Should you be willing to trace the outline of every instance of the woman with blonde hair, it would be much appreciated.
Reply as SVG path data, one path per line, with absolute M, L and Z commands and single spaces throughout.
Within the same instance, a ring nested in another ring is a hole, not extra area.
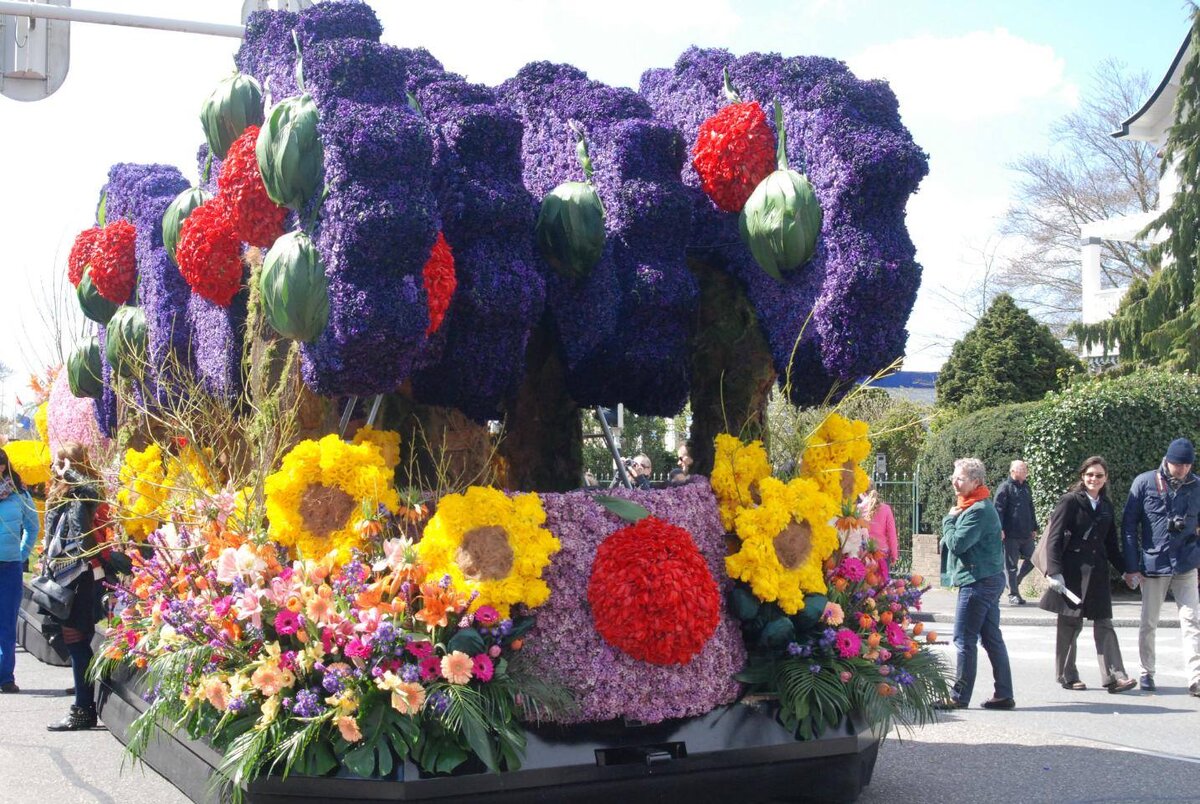
M 868 522 L 868 536 L 875 544 L 877 548 L 885 553 L 888 564 L 894 563 L 898 557 L 899 549 L 894 513 L 889 505 L 881 500 L 874 481 L 871 481 L 866 491 L 860 496 L 858 505 L 860 517 Z
M 52 478 L 47 497 L 46 533 L 46 556 L 53 579 L 61 585 L 71 587 L 75 592 L 71 609 L 67 617 L 59 621 L 70 658 L 75 684 L 75 701 L 65 718 L 46 727 L 52 731 L 69 731 L 93 728 L 97 723 L 93 686 L 86 678 L 86 672 L 93 655 L 91 644 L 97 620 L 96 605 L 98 587 L 96 579 L 99 562 L 95 557 L 96 540 L 93 532 L 95 512 L 100 502 L 100 489 L 85 448 L 77 442 L 63 442 L 55 453 L 52 469 Z
M 23 568 L 37 540 L 39 529 L 38 513 L 20 477 L 12 468 L 6 453 L 0 448 L 0 693 L 19 693 L 19 688 L 15 682 L 15 656 L 18 615 L 23 587 Z

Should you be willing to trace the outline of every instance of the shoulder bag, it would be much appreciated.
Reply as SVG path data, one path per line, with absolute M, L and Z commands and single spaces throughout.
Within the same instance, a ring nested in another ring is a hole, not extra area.
M 69 617 L 72 608 L 76 590 L 68 586 L 64 586 L 55 581 L 48 573 L 44 573 L 30 580 L 31 597 L 34 602 L 56 619 L 65 620 Z

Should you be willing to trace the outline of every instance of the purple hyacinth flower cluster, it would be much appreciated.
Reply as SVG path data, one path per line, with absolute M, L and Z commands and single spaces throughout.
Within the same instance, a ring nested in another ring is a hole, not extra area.
M 782 381 L 791 363 L 791 393 L 797 403 L 819 402 L 836 382 L 853 381 L 879 370 L 903 353 L 907 336 L 906 325 L 922 272 L 904 222 L 906 202 L 928 170 L 927 157 L 901 122 L 895 97 L 884 81 L 859 81 L 842 62 L 826 58 L 751 53 L 736 59 L 727 50 L 691 48 L 680 56 L 673 69 L 648 70 L 642 77 L 640 89 L 658 118 L 678 128 L 690 149 L 701 123 L 723 106 L 722 71 L 726 66 L 744 101 L 758 100 L 767 110 L 776 99 L 783 107 L 789 164 L 811 180 L 825 215 L 818 249 L 811 261 L 778 283 L 759 268 L 738 235 L 736 215 L 719 210 L 699 189 L 699 180 L 689 161 L 682 170 L 683 181 L 694 190 L 692 238 L 689 245 L 706 260 L 738 277 L 757 312 Z
M 407 105 L 405 81 L 407 57 L 399 50 L 379 43 L 380 27 L 372 9 L 361 3 L 325 2 L 294 15 L 283 12 L 259 12 L 252 16 L 236 63 L 270 88 L 275 101 L 299 91 L 289 80 L 295 61 L 294 29 L 300 42 L 305 86 L 321 111 L 319 131 L 324 149 L 328 195 L 323 206 L 315 241 L 326 267 L 330 298 L 330 322 L 316 342 L 302 347 L 302 373 L 307 384 L 321 394 L 370 394 L 392 391 L 408 378 L 424 342 L 429 317 L 421 273 L 440 226 L 431 180 L 432 149 L 424 123 Z
M 593 182 L 606 210 L 607 243 L 601 261 L 581 280 L 562 277 L 537 256 L 546 278 L 547 300 L 567 367 L 567 384 L 573 398 L 582 405 L 624 403 L 637 412 L 662 415 L 676 413 L 686 400 L 690 379 L 688 352 L 697 301 L 697 286 L 687 266 L 685 252 L 691 215 L 689 194 L 679 179 L 684 156 L 683 142 L 671 126 L 655 121 L 645 100 L 630 90 L 604 86 L 572 66 L 533 62 L 499 87 L 500 98 L 518 113 L 524 125 L 522 152 L 525 184 L 537 203 L 560 182 L 583 180 L 569 123 L 578 122 L 587 134 L 594 166 Z
M 113 370 L 105 355 L 106 339 L 106 326 L 98 325 L 97 330 L 101 361 L 103 389 L 101 397 L 92 400 L 97 424 L 102 435 L 108 438 L 115 437 L 118 427 L 116 394 L 113 388 Z
M 468 83 L 459 76 L 445 72 L 427 52 L 406 50 L 409 64 L 408 80 L 430 129 L 433 146 L 433 180 L 442 218 L 443 232 L 454 256 L 457 286 L 444 322 L 430 340 L 441 356 L 413 374 L 413 393 L 420 402 L 457 408 L 477 422 L 500 417 L 501 402 L 515 392 L 524 372 L 525 349 L 529 334 L 542 312 L 546 287 L 533 257 L 533 199 L 523 184 L 521 157 L 522 125 L 513 112 L 498 103 L 494 89 Z
M 104 190 L 106 222 L 124 219 L 133 224 L 136 230 L 135 250 L 138 276 L 136 290 L 137 302 L 145 312 L 148 334 L 148 385 L 155 388 L 159 382 L 158 372 L 168 353 L 172 353 L 176 362 L 186 368 L 191 366 L 190 326 L 183 313 L 190 289 L 166 253 L 162 238 L 162 217 L 168 204 L 189 185 L 177 168 L 168 165 L 119 163 L 111 167 Z M 110 381 L 111 370 L 105 361 L 105 394 L 96 402 L 98 419 L 105 434 L 111 436 L 115 423 L 115 402 Z
M 638 660 L 612 647 L 598 634 L 586 595 L 597 547 L 609 536 L 628 525 L 597 503 L 591 494 L 581 491 L 562 494 L 539 494 L 547 515 L 546 526 L 560 541 L 563 546 L 543 575 L 552 593 L 547 603 L 537 609 L 537 622 L 522 653 L 534 673 L 563 685 L 576 694 L 578 705 L 569 722 L 593 722 L 622 717 L 650 722 L 702 714 L 735 699 L 739 689 L 732 676 L 744 667 L 745 653 L 739 627 L 723 604 L 719 626 L 700 652 L 686 665 L 659 666 Z M 697 479 L 686 485 L 656 491 L 616 490 L 607 493 L 641 504 L 656 517 L 688 530 L 721 588 L 723 601 L 730 583 L 724 568 L 725 544 L 714 495 L 706 480 Z

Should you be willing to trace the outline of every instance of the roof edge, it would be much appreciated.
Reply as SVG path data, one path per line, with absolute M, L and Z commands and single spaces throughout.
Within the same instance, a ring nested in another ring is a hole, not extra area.
M 1164 76 L 1147 101 L 1133 114 L 1122 123 L 1121 128 L 1109 134 L 1114 138 L 1121 138 L 1129 135 L 1131 127 L 1154 105 L 1170 83 L 1190 47 L 1192 34 L 1190 27 L 1188 32 Z

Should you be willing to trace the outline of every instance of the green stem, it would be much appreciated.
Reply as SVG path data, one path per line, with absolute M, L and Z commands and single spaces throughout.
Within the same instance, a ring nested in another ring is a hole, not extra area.
M 297 32 L 293 30 L 292 35 L 294 45 L 296 53 L 296 60 L 295 75 L 298 88 L 302 93 L 306 91 L 303 74 L 303 61 L 302 54 Z
M 577 140 L 576 150 L 578 159 L 584 173 L 585 180 L 590 184 L 593 174 L 593 164 L 589 152 L 586 135 L 581 125 L 571 120 L 569 126 Z
M 786 150 L 786 133 L 783 116 L 783 111 L 777 99 L 774 103 L 774 110 L 775 124 L 777 136 L 777 166 L 779 170 L 788 170 L 788 164 Z
M 210 177 L 213 160 L 213 154 L 211 148 L 207 154 L 203 170 L 201 176 L 201 185 L 202 185 L 208 182 Z
M 732 85 L 728 67 L 723 67 L 723 89 L 726 99 L 731 103 L 740 103 L 741 99 L 740 95 Z

